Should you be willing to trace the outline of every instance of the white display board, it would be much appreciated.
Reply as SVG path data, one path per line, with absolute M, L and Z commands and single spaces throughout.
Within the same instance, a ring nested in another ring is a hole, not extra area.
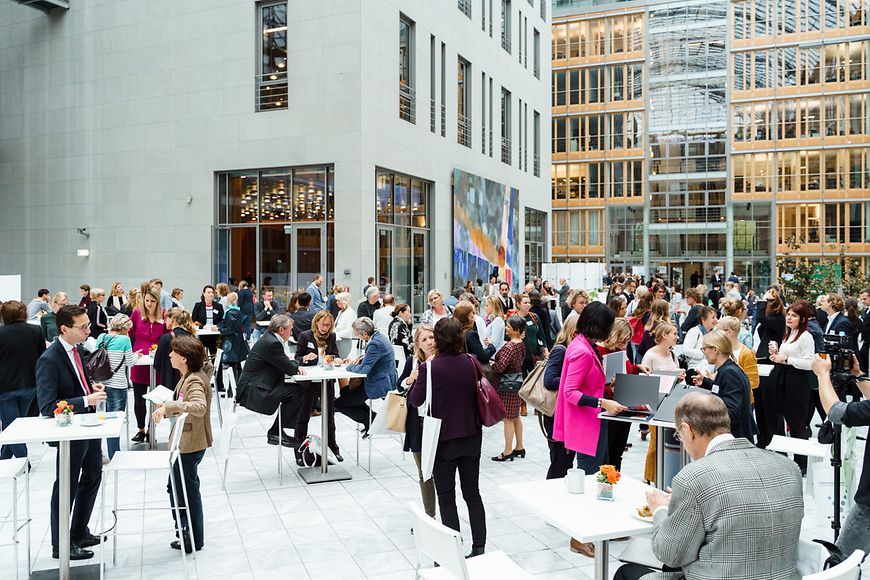
M 601 289 L 603 284 L 603 278 L 605 271 L 605 264 L 601 262 L 587 262 L 583 263 L 542 263 L 542 279 L 549 280 L 554 287 L 558 289 L 560 279 L 565 278 L 570 288 L 581 289 L 588 291 Z
M 11 300 L 21 300 L 21 275 L 0 275 L 0 302 Z

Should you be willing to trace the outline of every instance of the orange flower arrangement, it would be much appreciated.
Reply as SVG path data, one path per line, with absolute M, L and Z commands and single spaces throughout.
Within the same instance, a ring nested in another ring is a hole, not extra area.
M 57 403 L 56 409 L 54 411 L 55 416 L 63 414 L 64 415 L 73 415 L 74 406 L 69 404 L 64 400 L 62 400 Z
M 617 484 L 621 476 L 620 472 L 612 465 L 602 465 L 596 477 L 597 482 L 613 485 Z

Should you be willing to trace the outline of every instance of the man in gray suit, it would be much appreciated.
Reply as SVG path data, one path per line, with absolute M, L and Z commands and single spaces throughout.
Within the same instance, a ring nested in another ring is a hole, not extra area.
M 624 565 L 615 574 L 615 580 L 682 578 L 689 580 L 758 580 L 789 580 L 799 578 L 796 567 L 798 540 L 804 511 L 801 474 L 795 463 L 787 458 L 758 448 L 745 439 L 732 437 L 727 409 L 721 398 L 702 393 L 693 393 L 685 397 L 676 408 L 675 417 L 678 435 L 693 461 L 682 469 L 672 481 L 672 495 L 656 489 L 647 492 L 647 502 L 654 514 L 652 548 L 655 555 L 671 571 L 663 573 L 635 564 Z

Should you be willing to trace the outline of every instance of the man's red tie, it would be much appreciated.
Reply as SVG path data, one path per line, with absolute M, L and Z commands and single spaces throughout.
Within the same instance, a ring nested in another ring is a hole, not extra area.
M 83 366 L 81 358 L 76 346 L 72 350 L 77 369 L 83 388 L 86 397 L 91 394 L 85 372 Z

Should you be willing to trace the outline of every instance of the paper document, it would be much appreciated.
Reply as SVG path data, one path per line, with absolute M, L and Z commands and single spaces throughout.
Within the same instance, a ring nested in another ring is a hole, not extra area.
M 164 403 L 173 400 L 174 395 L 174 391 L 162 385 L 158 385 L 155 389 L 143 396 L 144 399 L 154 404 Z
M 670 394 L 671 391 L 676 381 L 676 377 L 669 375 L 663 375 L 658 378 L 660 378 L 659 389 L 659 393 L 666 394 Z
M 627 358 L 626 351 L 620 351 L 604 355 L 606 382 L 609 383 L 613 382 L 617 373 L 626 373 L 626 368 Z

